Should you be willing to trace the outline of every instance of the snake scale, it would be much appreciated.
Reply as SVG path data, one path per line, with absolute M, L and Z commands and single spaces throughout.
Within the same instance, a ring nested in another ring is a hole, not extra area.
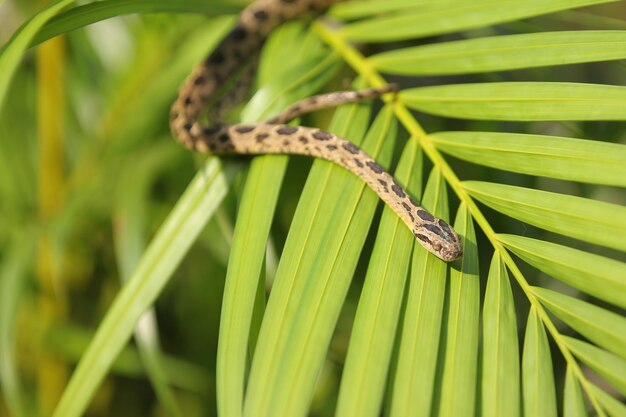
M 293 105 L 276 117 L 258 124 L 227 124 L 217 120 L 210 126 L 199 121 L 201 113 L 210 100 L 214 100 L 219 89 L 245 64 L 249 57 L 255 56 L 272 30 L 283 22 L 296 18 L 310 11 L 321 11 L 340 0 L 256 0 L 243 10 L 235 26 L 203 63 L 198 65 L 186 79 L 171 110 L 170 125 L 174 136 L 185 146 L 198 152 L 224 154 L 301 154 L 329 160 L 354 173 L 366 182 L 388 206 L 392 208 L 412 231 L 418 242 L 430 252 L 445 261 L 451 261 L 463 255 L 459 235 L 444 221 L 435 217 L 415 202 L 397 181 L 362 150 L 352 143 L 329 132 L 314 128 L 285 125 L 291 120 L 303 114 L 322 108 L 374 98 L 395 90 L 395 86 L 332 93 L 311 97 Z

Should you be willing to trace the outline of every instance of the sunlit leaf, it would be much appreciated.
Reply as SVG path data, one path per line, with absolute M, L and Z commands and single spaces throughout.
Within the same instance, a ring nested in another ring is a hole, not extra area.
M 517 0 L 502 0 L 495 2 L 491 0 L 477 0 L 473 1 L 435 3 L 429 6 L 417 7 L 413 10 L 402 10 L 398 13 L 357 22 L 346 26 L 342 31 L 343 35 L 353 40 L 375 42 L 384 42 L 429 36 L 486 26 L 567 9 L 610 2 L 616 0 L 532 0 L 521 2 Z
M 544 288 L 532 287 L 534 292 L 552 313 L 579 333 L 595 343 L 626 359 L 626 319 L 622 316 L 592 304 Z
M 584 398 L 579 384 L 571 369 L 571 365 L 568 365 L 566 373 L 563 401 L 563 417 L 587 417 L 587 412 Z
M 524 68 L 619 59 L 626 59 L 626 31 L 588 31 L 549 32 L 479 38 L 432 44 L 386 51 L 369 58 L 377 69 L 384 73 L 408 75 L 457 74 L 500 71 Z
M 438 353 L 446 283 L 446 263 L 430 254 L 420 245 L 415 245 L 412 262 L 406 305 L 401 333 L 400 345 L 393 384 L 393 391 L 391 402 L 390 416 L 418 416 L 430 413 L 435 385 L 434 379 Z M 439 171 L 433 170 L 430 175 L 424 194 L 423 205 L 437 216 L 446 219 L 448 215 L 447 193 Z
M 598 348 L 593 345 L 571 337 L 563 336 L 563 339 L 566 343 L 569 349 L 581 360 L 623 394 L 626 395 L 626 360 L 618 356 L 604 350 Z
M 251 165 L 243 192 L 237 217 L 227 271 L 223 300 L 217 360 L 217 390 L 219 414 L 225 417 L 241 416 L 244 397 L 244 384 L 249 344 L 250 327 L 258 289 L 264 287 L 260 281 L 263 270 L 269 233 L 288 160 L 285 156 L 274 155 L 255 158 Z M 268 48 L 264 51 L 262 67 L 259 72 L 259 81 L 263 88 L 241 113 L 244 121 L 255 121 L 280 111 L 285 105 L 311 95 L 334 73 L 333 68 L 334 59 L 319 60 L 320 54 L 323 50 L 318 43 L 302 49 L 301 44 L 307 41 L 300 25 L 292 25 L 276 32 L 269 41 Z M 280 54 L 301 55 L 290 65 L 284 65 Z M 283 49 L 274 48 L 280 44 Z
M 559 120 L 626 120 L 626 87 L 609 85 L 556 82 L 494 82 L 492 83 L 454 84 L 409 89 L 401 92 L 400 97 L 409 107 L 428 113 L 449 117 L 488 120 L 532 121 Z
M 607 411 L 610 417 L 626 417 L 626 405 L 616 399 L 601 389 L 594 385 L 591 385 L 590 388 L 593 393 Z
M 425 6 L 447 1 L 455 1 L 453 0 L 396 0 L 392 1 L 384 0 L 368 0 L 356 2 L 341 2 L 332 7 L 330 13 L 339 18 L 346 20 L 381 14 L 401 10 L 420 8 Z
M 621 186 L 626 186 L 626 168 L 623 162 L 626 158 L 626 146 L 621 144 L 551 136 L 492 132 L 441 132 L 430 135 L 434 142 L 442 151 L 464 160 L 478 164 L 514 172 L 591 183 Z
M 541 416 L 548 417 L 557 415 L 555 388 L 551 355 L 548 339 L 541 321 L 538 316 L 535 308 L 531 307 L 527 322 L 522 359 L 523 403 L 524 415 L 528 417 Z
M 520 415 L 520 373 L 517 330 L 515 307 L 507 272 L 503 263 L 498 255 L 494 254 L 490 267 L 483 309 L 482 394 L 481 408 L 483 417 L 496 417 L 505 415 L 515 417 Z
M 462 184 L 473 197 L 490 207 L 509 216 L 544 229 L 590 242 L 620 250 L 626 250 L 626 239 L 622 239 L 626 234 L 626 207 L 579 197 L 507 185 L 473 181 L 467 181 Z
M 385 207 L 356 314 L 342 376 L 336 415 L 345 416 L 374 417 L 379 415 L 394 341 L 406 282 L 411 252 L 415 239 L 412 233 L 395 213 L 389 207 Z M 394 177 L 416 198 L 420 198 L 422 155 L 417 146 L 417 141 L 409 141 L 404 150 Z
M 445 317 L 444 349 L 443 372 L 439 409 L 439 416 L 461 417 L 474 415 L 477 392 L 476 376 L 478 371 L 478 356 L 480 301 L 479 260 L 473 223 L 469 211 L 465 206 L 461 204 L 453 226 L 462 238 L 464 250 L 463 257 L 457 263 L 457 267 L 452 267 L 450 271 L 450 281 L 449 300 Z
M 378 201 L 377 196 L 353 174 L 326 161 L 315 161 L 298 206 L 283 252 L 265 314 L 251 368 L 244 408 L 244 416 L 264 416 L 287 415 L 296 417 L 305 415 L 332 333 Z M 385 108 L 377 117 L 363 142 L 363 148 L 385 165 L 389 162 L 396 132 L 396 125 L 389 108 Z M 361 106 L 348 106 L 335 115 L 330 130 L 356 141 L 362 137 L 369 111 Z
M 502 234 L 497 236 L 503 244 L 510 250 L 525 261 L 547 274 L 591 295 L 626 309 L 626 300 L 623 296 L 626 292 L 626 264 L 612 259 L 549 242 L 519 236 Z

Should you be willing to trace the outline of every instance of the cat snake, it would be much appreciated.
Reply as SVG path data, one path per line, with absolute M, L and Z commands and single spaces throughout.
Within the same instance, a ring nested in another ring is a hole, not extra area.
M 341 0 L 256 0 L 242 11 L 235 26 L 213 51 L 206 60 L 198 65 L 186 79 L 170 111 L 170 125 L 173 135 L 186 147 L 199 152 L 218 154 L 297 154 L 320 158 L 336 163 L 359 177 L 401 218 L 424 248 L 444 261 L 452 261 L 462 256 L 462 247 L 459 236 L 446 222 L 434 216 L 412 199 L 402 186 L 372 158 L 357 146 L 345 139 L 323 130 L 285 124 L 301 115 L 323 108 L 374 98 L 396 90 L 396 85 L 353 91 L 342 91 L 310 97 L 291 106 L 277 116 L 264 122 L 253 124 L 223 123 L 218 116 L 211 125 L 199 121 L 202 110 L 216 95 L 221 86 L 240 70 L 247 58 L 257 53 L 272 30 L 285 21 L 292 20 L 312 11 L 322 11 Z M 223 110 L 218 108 L 216 114 Z

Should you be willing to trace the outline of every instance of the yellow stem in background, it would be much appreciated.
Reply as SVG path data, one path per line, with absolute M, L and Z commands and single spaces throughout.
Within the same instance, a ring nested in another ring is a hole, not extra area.
M 65 110 L 64 78 L 65 74 L 65 45 L 63 37 L 57 37 L 37 47 L 36 56 L 38 155 L 38 200 L 39 216 L 42 224 L 48 224 L 53 217 L 57 215 L 63 205 L 64 195 L 64 178 L 63 145 Z M 29 320 L 38 320 L 41 335 L 45 335 L 52 324 L 62 320 L 66 315 L 66 307 L 63 291 L 59 291 L 61 262 L 60 255 L 55 253 L 51 236 L 48 231 L 43 231 L 39 238 L 36 271 L 40 292 L 38 300 L 38 311 Z M 67 383 L 68 370 L 64 361 L 46 350 L 45 347 L 40 346 L 35 349 L 40 403 L 40 411 L 42 415 L 51 415 Z
M 461 181 L 446 161 L 433 142 L 421 127 L 410 111 L 400 99 L 395 99 L 390 95 L 386 95 L 383 100 L 391 103 L 396 116 L 413 138 L 417 139 L 425 154 L 431 159 L 435 168 L 440 170 L 450 186 L 460 199 L 469 209 L 473 219 L 480 227 L 493 246 L 495 251 L 503 260 L 513 275 L 530 302 L 535 308 L 544 325 L 548 330 L 567 363 L 582 386 L 599 416 L 607 416 L 590 388 L 591 384 L 586 378 L 574 357 L 563 341 L 562 336 L 533 292 L 531 287 L 508 252 L 499 240 L 496 233 L 466 190 Z M 380 87 L 389 84 L 377 71 L 370 61 L 351 45 L 339 34 L 317 20 L 313 25 L 314 32 L 335 51 L 339 53 L 352 69 L 374 87 Z

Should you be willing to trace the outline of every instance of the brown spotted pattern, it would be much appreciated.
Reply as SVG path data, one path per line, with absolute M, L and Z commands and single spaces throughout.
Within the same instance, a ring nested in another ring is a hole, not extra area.
M 325 159 L 338 164 L 362 178 L 380 197 L 387 205 L 393 209 L 412 231 L 418 242 L 428 250 L 445 261 L 451 261 L 463 255 L 459 237 L 448 224 L 429 213 L 412 199 L 398 182 L 367 154 L 356 145 L 329 132 L 313 128 L 285 125 L 290 121 L 303 114 L 323 108 L 379 97 L 383 94 L 398 90 L 394 85 L 357 91 L 345 91 L 311 97 L 295 104 L 274 118 L 259 124 L 230 124 L 215 122 L 210 126 L 200 123 L 199 117 L 207 103 L 216 96 L 218 90 L 249 58 L 255 56 L 269 33 L 282 22 L 298 17 L 309 11 L 321 11 L 340 0 L 256 0 L 242 12 L 236 25 L 210 56 L 195 69 L 186 80 L 171 110 L 170 123 L 173 134 L 182 144 L 193 150 L 208 153 L 263 154 L 300 154 Z M 244 80 L 234 86 L 238 91 L 226 96 L 228 103 L 221 103 L 209 114 L 218 122 L 226 109 L 241 96 L 242 85 L 250 83 L 245 71 Z

